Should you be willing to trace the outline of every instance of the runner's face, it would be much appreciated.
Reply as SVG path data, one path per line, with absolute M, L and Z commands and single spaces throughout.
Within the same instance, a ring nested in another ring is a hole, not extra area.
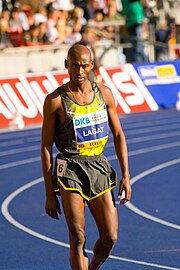
M 77 86 L 79 86 L 83 84 L 88 78 L 93 67 L 93 60 L 92 62 L 90 53 L 85 50 L 83 51 L 76 51 L 68 57 L 67 63 L 68 73 L 69 71 L 70 80 Z

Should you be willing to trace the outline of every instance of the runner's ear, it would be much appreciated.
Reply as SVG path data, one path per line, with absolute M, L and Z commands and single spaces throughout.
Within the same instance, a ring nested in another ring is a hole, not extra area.
M 91 71 L 94 67 L 94 61 L 92 59 L 91 64 Z
M 65 67 L 66 69 L 67 67 L 67 61 L 66 59 L 64 63 Z

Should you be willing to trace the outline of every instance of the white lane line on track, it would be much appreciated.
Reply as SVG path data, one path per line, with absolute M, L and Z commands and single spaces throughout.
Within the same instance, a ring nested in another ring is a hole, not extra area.
M 162 144 L 155 146 L 150 147 L 132 151 L 129 152 L 129 156 L 137 155 L 140 154 L 145 153 L 149 151 L 150 152 L 165 149 L 178 146 L 180 145 L 180 141 L 176 142 L 174 142 L 166 144 Z M 0 152 L 0 156 L 5 156 L 19 153 L 35 151 L 40 151 L 40 146 L 38 145 L 34 146 L 32 146 L 19 148 L 10 150 L 2 151 Z M 109 160 L 112 160 L 116 159 L 116 155 L 113 155 L 112 157 L 111 155 Z M 107 148 L 112 146 L 112 143 L 108 142 L 106 146 Z
M 40 136 L 34 136 L 33 138 L 29 137 L 25 138 L 27 137 L 22 138 L 24 139 L 12 140 L 1 142 L 0 143 L 0 147 L 5 147 L 13 145 L 19 145 L 23 144 L 23 146 L 26 142 L 26 144 L 30 142 L 30 143 L 33 142 L 39 142 L 40 144 L 41 140 Z
M 162 119 L 156 120 L 156 119 L 138 122 L 135 120 L 134 122 L 130 122 L 122 121 L 121 117 L 120 119 L 121 123 L 124 128 L 128 130 L 129 128 L 131 129 L 143 127 L 160 126 L 164 125 L 168 125 L 170 126 L 172 124 L 177 123 L 175 124 L 179 123 L 179 119 L 176 117 L 172 118 L 172 117 L 167 121 L 166 119 Z
M 24 142 L 24 140 L 22 139 L 17 139 L 19 140 L 14 140 L 8 141 L 0 142 L 0 147 L 4 147 L 17 145 L 25 143 Z
M 176 252 L 180 252 L 180 249 L 169 249 L 165 250 L 161 249 L 162 250 L 145 250 L 144 253 L 163 253 Z
M 164 144 L 156 146 L 144 148 L 136 150 L 130 151 L 129 152 L 129 157 L 138 155 L 147 153 L 156 151 L 170 148 L 178 147 L 180 146 L 180 142 L 174 142 L 172 143 Z M 118 159 L 116 155 L 110 155 L 112 156 L 108 156 L 108 160 L 110 161 Z
M 144 136 L 139 137 L 139 136 L 135 138 L 127 138 L 127 143 L 129 144 L 142 142 L 155 140 L 162 139 L 170 138 L 175 137 L 179 137 L 180 135 L 180 131 L 175 131 L 177 132 L 172 132 L 157 134 L 152 135 Z M 8 141 L 4 142 L 0 142 L 0 147 L 4 147 L 17 145 L 24 144 L 24 139 L 20 139 L 18 140 Z M 37 137 L 30 138 L 26 138 L 26 143 L 33 142 L 39 142 L 41 141 L 40 136 L 35 136 Z M 112 142 L 108 142 L 106 145 L 106 147 L 113 147 L 114 145 L 114 143 Z M 12 148 L 11 152 L 13 150 Z M 1 154 L 2 152 L 2 151 L 0 152 Z
M 36 232 L 23 225 L 14 219 L 9 212 L 8 208 L 13 199 L 17 196 L 22 192 L 28 189 L 37 184 L 41 183 L 43 180 L 43 178 L 39 178 L 23 186 L 16 190 L 7 197 L 3 202 L 1 206 L 1 211 L 4 217 L 13 225 L 19 229 L 33 236 L 41 239 L 48 242 L 67 248 L 69 248 L 69 244 L 64 243 L 51 238 Z M 124 261 L 130 263 L 131 263 L 158 268 L 172 270 L 180 270 L 180 268 L 151 263 L 146 262 L 142 261 L 134 260 L 117 256 L 110 255 L 109 258 L 116 260 Z M 86 249 L 86 252 L 91 254 L 94 252 L 91 250 Z
M 180 141 L 176 142 L 174 142 L 160 145 L 149 147 L 136 150 L 130 151 L 130 156 L 132 156 L 145 153 L 150 152 L 161 150 L 165 149 L 172 148 L 180 146 Z
M 143 154 L 155 151 L 171 148 L 175 147 L 179 147 L 180 146 L 180 142 L 175 142 L 177 143 L 171 143 L 152 147 L 144 148 L 132 151 L 129 151 L 129 157 L 132 156 Z M 38 157 L 26 159 L 17 161 L 16 162 L 12 162 L 0 165 L 0 170 L 5 169 L 30 163 L 35 162 L 40 160 L 40 156 L 36 156 Z M 107 156 L 107 158 L 109 161 L 116 160 L 117 158 L 117 156 L 115 155 L 110 155 L 112 156 Z M 55 156 L 56 154 L 52 155 Z
M 178 163 L 180 163 L 180 158 L 176 159 L 160 164 L 153 167 L 139 174 L 131 179 L 131 183 L 132 185 L 144 177 L 152 173 L 167 167 L 170 166 L 174 165 Z
M 180 225 L 174 224 L 170 222 L 168 222 L 166 221 L 151 215 L 139 209 L 132 204 L 133 203 L 128 202 L 126 206 L 128 208 L 135 213 L 145 218 L 161 224 L 175 229 L 180 230 Z
M 24 147 L 15 149 L 2 151 L 0 152 L 0 156 L 5 156 L 19 153 L 28 152 L 39 150 L 38 151 L 40 150 L 40 146 L 39 144 L 35 146 Z
M 139 136 L 135 138 L 131 138 L 127 139 L 127 143 L 129 144 L 141 142 L 156 140 L 161 139 L 165 139 L 174 137 L 178 137 L 179 139 L 180 131 L 178 131 L 174 132 L 164 133 L 151 135 L 139 137 Z
M 178 139 L 180 135 L 180 131 L 176 131 L 176 132 L 163 133 L 159 134 L 144 136 L 139 137 L 141 136 L 139 136 L 134 138 L 126 138 L 128 145 L 137 143 L 142 142 L 156 140 L 161 139 L 165 139 L 169 138 L 178 137 Z M 107 147 L 109 148 L 114 146 L 114 143 L 112 142 L 110 142 L 106 144 L 106 148 Z
M 41 133 L 39 128 L 34 128 L 30 129 L 26 129 L 19 131 L 21 130 L 11 131 L 9 130 L 3 133 L 1 133 L 0 139 L 3 140 L 14 139 L 15 136 L 16 140 L 18 138 L 22 138 L 27 137 L 40 135 L 40 133 Z
M 130 202 L 129 201 L 126 205 L 126 207 L 130 209 L 130 210 L 143 217 L 153 221 L 161 224 L 175 229 L 180 230 L 180 225 L 174 224 L 158 218 L 151 215 L 141 210 L 136 207 Z M 173 160 L 160 164 L 145 171 L 139 174 L 131 179 L 131 185 L 132 185 L 146 176 L 155 172 L 176 164 L 180 163 L 180 158 Z
M 169 124 L 162 126 L 155 126 L 144 128 L 139 128 L 138 130 L 138 128 L 134 130 L 135 129 L 130 130 L 126 129 L 123 129 L 124 131 L 127 135 L 131 135 L 145 133 L 154 132 L 156 131 L 169 130 L 169 127 L 172 131 L 174 129 L 176 130 L 180 128 L 180 124 L 176 124 L 168 125 Z
M 8 163 L 1 165 L 0 166 L 0 170 L 14 167 L 22 165 L 31 163 L 36 162 L 41 160 L 41 158 L 42 157 L 38 156 L 37 157 L 26 159 L 13 162 Z

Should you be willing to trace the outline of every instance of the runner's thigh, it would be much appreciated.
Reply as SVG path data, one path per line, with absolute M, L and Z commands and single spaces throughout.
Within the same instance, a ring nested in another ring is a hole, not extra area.
M 111 232 L 113 230 L 117 230 L 118 228 L 118 218 L 117 211 L 115 203 L 114 198 L 112 191 L 108 191 L 102 195 L 88 202 L 88 205 L 91 212 L 95 220 L 98 227 L 100 233 L 106 233 L 107 231 Z
M 66 190 L 61 187 L 61 196 L 63 208 L 66 219 L 69 229 L 78 229 L 78 227 L 84 228 L 84 201 L 80 194 L 75 192 L 69 191 Z

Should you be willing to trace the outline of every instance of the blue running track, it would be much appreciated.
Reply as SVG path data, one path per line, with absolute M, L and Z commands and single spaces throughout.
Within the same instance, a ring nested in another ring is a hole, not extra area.
M 153 112 L 124 115 L 120 115 L 121 122 L 126 136 L 129 150 L 129 159 L 133 192 L 131 202 L 124 206 L 120 206 L 117 199 L 117 204 L 119 215 L 119 238 L 110 257 L 101 269 L 106 270 L 154 270 L 159 269 L 180 270 L 180 112 L 173 109 Z M 58 221 L 49 218 L 44 211 L 45 194 L 41 169 L 40 152 L 40 139 L 41 131 L 38 127 L 19 131 L 1 131 L 0 136 L 0 202 L 1 206 L 0 223 L 0 270 L 70 270 L 69 261 L 69 246 L 67 229 L 63 213 Z M 86 246 L 88 257 L 92 256 L 93 244 L 97 237 L 96 227 L 87 207 L 86 209 L 86 223 L 87 241 Z M 105 150 L 106 155 L 113 166 L 121 177 L 118 163 L 115 155 L 111 134 Z M 56 148 L 53 153 L 56 154 Z

